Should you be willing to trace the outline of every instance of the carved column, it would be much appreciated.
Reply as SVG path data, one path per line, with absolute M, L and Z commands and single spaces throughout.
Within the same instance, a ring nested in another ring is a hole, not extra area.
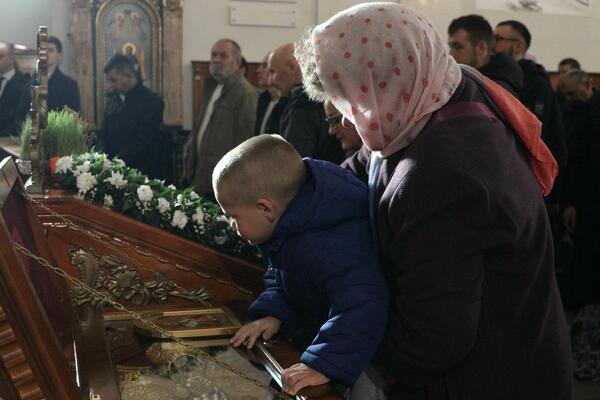
M 94 86 L 93 63 L 93 56 L 92 21 L 91 12 L 93 0 L 73 0 L 72 11 L 72 26 L 71 30 L 72 34 L 73 56 L 73 77 L 77 82 L 79 86 L 81 98 L 81 115 L 84 120 L 91 124 L 95 122 L 94 113 Z
M 163 96 L 165 101 L 164 124 L 168 126 L 183 126 L 183 85 L 182 52 L 183 33 L 182 26 L 182 14 L 183 0 L 163 0 L 163 69 L 163 81 L 162 85 L 163 89 Z

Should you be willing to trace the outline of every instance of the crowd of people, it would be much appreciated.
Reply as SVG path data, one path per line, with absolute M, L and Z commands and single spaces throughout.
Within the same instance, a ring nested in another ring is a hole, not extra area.
M 424 15 L 397 3 L 370 3 L 346 9 L 315 28 L 299 44 L 287 43 L 268 51 L 257 70 L 258 89 L 247 81 L 248 68 L 238 42 L 223 37 L 213 44 L 200 109 L 183 151 L 184 181 L 202 195 L 217 200 L 240 235 L 257 245 L 268 268 L 264 292 L 250 308 L 255 321 L 243 327 L 231 340 L 234 346 L 269 338 L 281 330 L 304 349 L 300 363 L 284 371 L 283 382 L 287 392 L 330 381 L 346 385 L 351 399 L 570 399 L 572 378 L 570 344 L 563 303 L 572 310 L 599 301 L 600 208 L 595 204 L 600 186 L 600 93 L 575 59 L 565 58 L 559 65 L 560 78 L 555 92 L 545 69 L 528 54 L 533 38 L 525 24 L 511 19 L 493 26 L 481 15 L 466 15 L 452 20 L 444 39 Z M 116 54 L 103 69 L 111 88 L 97 136 L 97 148 L 152 176 L 159 175 L 155 161 L 164 104 L 159 95 L 144 87 L 134 58 Z M 26 78 L 15 69 L 13 46 L 0 42 L 0 132 L 13 135 L 26 114 L 29 101 Z M 49 108 L 80 110 L 76 83 L 59 70 L 61 42 L 52 37 L 49 52 Z

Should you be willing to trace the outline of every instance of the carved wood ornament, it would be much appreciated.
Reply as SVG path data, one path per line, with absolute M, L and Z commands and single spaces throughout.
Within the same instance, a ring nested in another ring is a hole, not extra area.
M 135 306 L 147 305 L 151 303 L 163 304 L 167 302 L 169 296 L 181 298 L 206 306 L 210 306 L 209 301 L 215 296 L 203 288 L 196 288 L 189 290 L 181 287 L 174 280 L 169 280 L 165 274 L 154 270 L 154 281 L 145 281 L 139 272 L 137 268 L 123 264 L 123 259 L 115 255 L 100 256 L 94 249 L 84 249 L 78 246 L 70 248 L 71 262 L 80 272 L 80 278 L 86 285 L 104 293 L 114 300 L 121 302 L 125 301 Z M 74 305 L 79 306 L 88 302 L 93 306 L 102 307 L 103 303 L 94 297 L 81 287 L 72 287 L 71 292 L 71 298 Z

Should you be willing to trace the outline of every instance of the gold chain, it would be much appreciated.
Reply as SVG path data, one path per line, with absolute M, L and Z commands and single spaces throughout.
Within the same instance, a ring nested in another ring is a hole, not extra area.
M 70 275 L 61 269 L 52 265 L 45 259 L 36 255 L 17 243 L 14 243 L 17 249 L 25 255 L 35 260 L 42 265 L 58 275 L 68 280 L 73 284 L 82 288 L 94 297 L 103 301 L 109 304 L 116 309 L 126 313 L 133 319 L 139 321 L 160 334 L 164 337 L 175 341 L 189 351 L 206 359 L 235 374 L 245 380 L 269 392 L 280 399 L 288 400 L 292 400 L 293 398 L 266 385 L 254 378 L 230 366 L 226 363 L 214 357 L 202 350 L 189 345 L 185 341 L 165 330 L 151 321 L 143 317 L 138 313 L 132 311 L 103 293 L 87 285 L 80 280 Z M 39 206 L 60 219 L 72 229 L 88 235 L 95 240 L 103 243 L 128 259 L 133 260 L 123 253 L 116 247 L 107 243 L 102 239 L 101 235 L 87 230 L 71 221 L 65 217 L 34 199 L 21 190 L 21 194 L 29 201 Z M 147 268 L 142 266 L 146 271 L 153 272 Z
M 286 400 L 293 399 L 287 395 L 283 394 L 238 370 L 230 366 L 226 363 L 212 356 L 208 353 L 200 349 L 190 345 L 180 338 L 175 336 L 168 331 L 155 324 L 155 323 L 145 318 L 140 314 L 130 310 L 103 293 L 87 285 L 80 280 L 68 274 L 61 269 L 52 265 L 45 259 L 33 253 L 18 243 L 14 243 L 15 247 L 22 253 L 28 257 L 36 261 L 53 272 L 69 281 L 73 284 L 81 287 L 93 296 L 109 304 L 116 309 L 126 313 L 133 319 L 139 321 L 153 330 L 170 339 L 176 342 L 192 353 L 197 354 L 206 359 L 250 382 L 274 394 L 279 398 Z
M 32 198 L 25 191 L 20 191 L 23 197 L 32 203 L 43 209 L 67 225 L 70 229 L 84 234 L 96 241 L 102 243 L 111 250 L 116 253 L 124 259 L 132 263 L 132 265 L 145 271 L 152 275 L 155 272 L 142 264 L 140 264 L 134 259 L 109 241 L 110 236 L 102 233 L 93 232 L 78 225 L 73 222 L 59 213 L 53 210 L 41 202 Z M 177 265 L 174 266 L 180 271 L 191 273 L 206 279 L 219 280 L 208 275 Z M 156 255 L 148 254 L 156 259 L 160 259 Z

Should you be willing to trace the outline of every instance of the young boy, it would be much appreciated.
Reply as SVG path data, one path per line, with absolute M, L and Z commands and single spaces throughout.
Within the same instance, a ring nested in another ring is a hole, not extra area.
M 219 205 L 230 218 L 239 235 L 256 245 L 268 267 L 265 277 L 265 290 L 250 307 L 252 322 L 240 328 L 230 342 L 237 347 L 247 340 L 249 349 L 261 335 L 265 341 L 281 330 L 283 334 L 291 335 L 316 322 L 315 336 L 311 336 L 312 342 L 303 353 L 299 363 L 285 370 L 282 377 L 284 390 L 294 395 L 304 387 L 322 384 L 331 380 L 351 386 L 367 366 L 383 336 L 388 306 L 388 290 L 376 259 L 370 232 L 368 214 L 368 191 L 365 185 L 347 171 L 334 164 L 308 158 L 303 160 L 295 149 L 278 135 L 260 135 L 245 141 L 222 158 L 213 171 L 213 187 Z

